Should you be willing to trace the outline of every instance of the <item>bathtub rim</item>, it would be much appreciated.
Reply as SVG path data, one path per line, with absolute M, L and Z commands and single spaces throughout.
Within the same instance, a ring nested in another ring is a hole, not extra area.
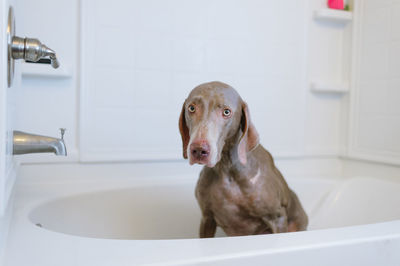
M 281 254 L 291 254 L 306 250 L 310 251 L 336 247 L 342 247 L 351 248 L 363 243 L 370 243 L 374 242 L 387 243 L 394 241 L 400 245 L 400 220 L 388 222 L 347 227 L 324 229 L 302 232 L 261 236 L 253 236 L 207 239 L 134 240 L 102 239 L 68 235 L 62 233 L 44 230 L 32 224 L 28 217 L 29 212 L 36 206 L 42 203 L 46 200 L 57 199 L 61 196 L 67 196 L 88 192 L 87 188 L 82 189 L 82 185 L 92 184 L 90 191 L 97 191 L 105 189 L 119 188 L 137 181 L 137 178 L 130 179 L 96 178 L 88 176 L 84 179 L 76 178 L 69 180 L 64 177 L 54 179 L 44 176 L 39 176 L 39 180 L 34 180 L 30 177 L 19 181 L 13 200 L 14 204 L 13 217 L 6 249 L 6 266 L 22 265 L 21 260 L 32 265 L 52 265 L 60 260 L 60 256 L 65 259 L 65 265 L 75 265 L 77 261 L 91 261 L 97 256 L 98 265 L 112 265 L 103 263 L 103 261 L 111 261 L 115 264 L 123 265 L 126 260 L 137 263 L 172 264 L 198 264 L 213 261 L 222 261 L 230 259 Z M 49 187 L 59 187 L 58 191 L 50 191 Z M 186 176 L 176 181 L 188 180 Z M 24 241 L 28 238 L 36 241 Z M 25 258 L 20 258 L 21 254 L 25 254 Z M 327 181 L 331 178 L 321 177 Z M 197 173 L 193 178 L 197 181 Z M 158 256 L 153 256 L 156 251 Z M 93 183 L 94 179 L 98 183 Z

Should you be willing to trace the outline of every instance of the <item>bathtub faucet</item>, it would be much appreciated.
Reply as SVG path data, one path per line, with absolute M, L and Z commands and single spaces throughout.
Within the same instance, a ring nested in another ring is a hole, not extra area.
M 43 153 L 52 152 L 58 155 L 62 155 L 66 156 L 67 154 L 66 148 L 63 137 L 65 132 L 65 128 L 61 128 L 61 139 L 44 136 L 31 134 L 19 131 L 13 131 L 13 154 L 16 155 L 31 153 Z

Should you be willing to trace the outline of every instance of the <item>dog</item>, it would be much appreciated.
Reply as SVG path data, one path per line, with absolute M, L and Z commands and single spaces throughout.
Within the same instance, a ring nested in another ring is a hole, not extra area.
M 204 165 L 199 178 L 195 191 L 196 198 L 201 209 L 202 216 L 199 233 L 201 238 L 214 237 L 218 225 L 229 236 L 239 236 L 300 231 L 306 230 L 308 223 L 308 218 L 297 196 L 288 186 L 282 175 L 275 165 L 271 155 L 259 142 L 259 136 L 250 119 L 249 110 L 247 105 L 233 87 L 221 82 L 215 81 L 198 85 L 191 92 L 183 105 L 179 120 L 179 128 L 182 139 L 183 149 L 183 156 L 191 165 L 196 164 Z

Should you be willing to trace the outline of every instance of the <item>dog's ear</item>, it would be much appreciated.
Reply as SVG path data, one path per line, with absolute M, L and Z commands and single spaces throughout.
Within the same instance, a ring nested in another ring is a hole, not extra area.
M 240 125 L 242 131 L 242 135 L 240 138 L 238 148 L 238 156 L 240 161 L 244 166 L 247 162 L 247 152 L 251 151 L 256 148 L 256 147 L 259 143 L 259 135 L 251 121 L 249 111 L 246 103 L 244 102 L 243 101 L 242 108 L 242 114 L 241 118 Z
M 183 156 L 186 160 L 188 158 L 187 155 L 187 148 L 190 138 L 189 132 L 188 128 L 186 124 L 185 113 L 185 103 L 184 101 L 179 119 L 179 128 L 182 140 L 183 148 Z

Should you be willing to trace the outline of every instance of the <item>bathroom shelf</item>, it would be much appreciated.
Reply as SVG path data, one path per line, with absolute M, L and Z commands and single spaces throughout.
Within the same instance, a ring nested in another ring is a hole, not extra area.
M 311 91 L 312 91 L 316 93 L 328 93 L 343 94 L 348 93 L 349 89 L 349 84 L 345 82 L 339 83 L 332 83 L 317 81 L 311 81 L 310 86 Z
M 23 77 L 40 77 L 61 78 L 68 78 L 72 77 L 72 72 L 70 68 L 61 64 L 59 68 L 55 69 L 50 66 L 51 65 L 45 64 L 44 64 L 22 63 L 21 66 L 21 73 Z
M 351 11 L 338 10 L 334 9 L 324 8 L 320 8 L 322 9 L 315 10 L 314 13 L 314 18 L 318 20 L 345 23 L 352 21 L 353 17 L 353 15 Z

